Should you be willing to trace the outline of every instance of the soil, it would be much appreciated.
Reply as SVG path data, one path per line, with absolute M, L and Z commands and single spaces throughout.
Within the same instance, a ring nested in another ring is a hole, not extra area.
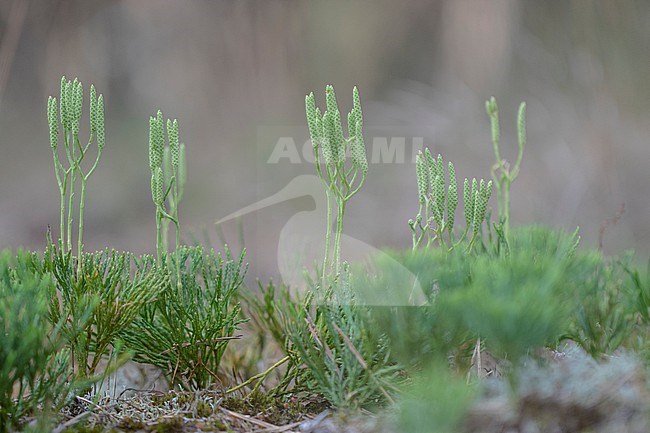
M 480 381 L 481 393 L 468 410 L 458 429 L 459 433 L 645 433 L 650 432 L 650 397 L 646 368 L 633 355 L 622 353 L 597 362 L 576 348 L 528 361 L 519 366 L 516 382 L 494 375 L 483 377 L 470 376 L 468 380 Z M 96 403 L 84 398 L 77 398 L 76 402 L 65 409 L 59 426 L 55 428 L 54 433 L 208 432 L 226 432 L 375 433 L 401 433 L 395 422 L 395 409 L 389 408 L 378 415 L 363 411 L 349 412 L 332 410 L 324 399 L 308 394 L 275 396 L 259 392 L 247 395 L 237 392 L 226 396 L 223 390 L 208 390 L 196 392 L 158 391 L 131 391 L 114 398 L 106 398 Z M 423 432 L 435 432 L 436 419 L 427 419 L 428 414 L 422 413 Z

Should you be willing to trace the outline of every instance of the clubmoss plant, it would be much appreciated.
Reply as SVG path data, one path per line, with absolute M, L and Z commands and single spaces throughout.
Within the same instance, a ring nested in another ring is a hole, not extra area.
M 526 142 L 526 106 L 525 101 L 521 103 L 518 110 L 517 120 L 518 153 L 516 163 L 511 167 L 506 160 L 501 158 L 500 149 L 500 136 L 499 113 L 497 103 L 493 96 L 486 103 L 486 111 L 490 119 L 492 144 L 496 161 L 492 168 L 492 175 L 497 193 L 499 216 L 499 221 L 502 227 L 504 238 L 507 246 L 508 242 L 510 215 L 510 186 L 519 174 L 520 167 L 523 157 L 523 153 Z
M 167 198 L 167 202 L 169 206 L 169 213 L 178 220 L 178 208 L 183 196 L 187 179 L 185 148 L 185 143 L 179 143 L 179 138 L 178 123 L 176 119 L 172 121 L 168 119 L 167 124 L 170 145 L 164 147 L 163 160 L 163 174 L 164 182 L 168 185 L 174 185 Z M 164 218 L 162 222 L 162 232 L 163 251 L 169 251 L 169 229 L 170 219 Z M 175 229 L 175 241 L 176 245 L 180 246 L 179 231 Z
M 172 384 L 193 390 L 202 389 L 218 380 L 217 374 L 222 355 L 229 341 L 238 337 L 233 334 L 242 322 L 239 304 L 234 301 L 235 292 L 241 286 L 246 269 L 243 264 L 244 252 L 237 261 L 232 259 L 226 247 L 225 258 L 213 251 L 205 253 L 202 247 L 180 247 L 175 255 L 170 256 L 169 267 L 176 268 L 178 259 L 182 282 L 178 285 L 172 272 L 170 282 L 155 301 L 142 308 L 139 316 L 132 326 L 122 334 L 128 348 L 134 351 L 134 360 L 158 366 L 166 372 Z
M 183 196 L 187 175 L 185 155 L 185 145 L 179 142 L 179 130 L 177 120 L 167 119 L 166 125 L 167 135 L 169 145 L 166 144 L 165 135 L 165 124 L 162 113 L 159 109 L 156 117 L 150 117 L 149 154 L 149 162 L 151 173 L 151 188 L 153 201 L 156 206 L 156 222 L 157 234 L 156 241 L 157 263 L 160 268 L 164 256 L 168 250 L 168 226 L 170 221 L 174 223 L 175 229 L 175 246 L 177 250 L 180 246 L 180 228 L 178 214 L 178 205 Z M 180 269 L 177 269 L 177 280 L 180 285 Z
M 527 252 L 520 252 L 506 260 L 484 256 L 477 257 L 472 266 L 471 282 L 466 286 L 455 291 L 441 293 L 439 300 L 440 310 L 445 312 L 448 322 L 452 329 L 457 326 L 482 339 L 486 345 L 498 356 L 514 361 L 519 359 L 532 349 L 555 343 L 567 329 L 575 300 L 572 296 L 561 293 L 568 285 L 570 270 L 558 260 L 552 257 L 538 256 L 534 258 Z
M 320 281 L 308 280 L 310 291 L 304 296 L 292 294 L 286 285 L 276 286 L 272 283 L 260 287 L 261 297 L 248 292 L 245 297 L 252 323 L 261 334 L 268 332 L 285 355 L 279 362 L 287 362 L 286 370 L 278 384 L 269 392 L 274 395 L 307 391 L 320 393 L 329 403 L 338 408 L 353 408 L 378 405 L 392 400 L 397 380 L 398 367 L 395 363 L 389 362 L 388 341 L 371 335 L 364 321 L 369 308 L 355 306 L 349 291 L 349 269 L 344 264 L 341 278 L 329 284 L 336 284 L 338 291 L 328 290 L 331 303 L 313 305 L 311 299 L 320 286 Z
M 593 264 L 589 272 L 582 275 L 580 289 L 577 293 L 579 297 L 578 307 L 574 315 L 575 319 L 566 337 L 580 345 L 588 354 L 597 359 L 612 353 L 621 346 L 625 346 L 647 332 L 647 328 L 644 324 L 642 312 L 639 318 L 635 313 L 639 312 L 638 308 L 639 293 L 634 286 L 630 287 L 630 282 L 626 274 L 626 266 L 620 262 L 611 262 L 593 251 Z
M 239 295 L 242 296 L 246 317 L 250 318 L 251 327 L 257 334 L 260 352 L 263 352 L 267 345 L 267 336 L 270 336 L 275 345 L 282 351 L 287 362 L 285 371 L 276 386 L 268 391 L 270 395 L 279 395 L 287 393 L 292 386 L 301 383 L 300 378 L 304 375 L 303 362 L 301 356 L 294 347 L 287 331 L 293 324 L 305 323 L 306 313 L 311 302 L 312 294 L 303 295 L 292 293 L 284 283 L 277 286 L 271 281 L 267 284 L 258 283 L 258 289 L 257 293 L 245 288 Z
M 650 259 L 648 261 L 645 272 L 645 277 L 635 268 L 628 263 L 632 258 L 631 254 L 619 263 L 621 266 L 628 275 L 631 281 L 631 291 L 634 309 L 640 316 L 645 324 L 650 324 Z
M 48 294 L 54 290 L 52 277 L 34 272 L 31 263 L 34 255 L 21 251 L 14 255 L 9 251 L 3 251 L 0 255 L 0 431 L 11 431 L 18 426 L 24 416 L 34 416 L 40 411 L 48 412 L 59 410 L 66 401 L 75 384 L 71 380 L 71 371 L 68 364 L 69 351 L 64 347 L 65 339 L 62 333 L 62 322 L 57 322 L 52 326 L 48 320 Z
M 98 165 L 105 143 L 104 109 L 103 94 L 97 97 L 95 87 L 91 84 L 90 95 L 90 135 L 86 144 L 82 144 L 79 134 L 83 102 L 83 86 L 75 77 L 74 81 L 67 81 L 64 75 L 61 80 L 59 110 L 57 117 L 57 99 L 49 96 L 47 113 L 54 167 L 60 194 L 60 230 L 59 247 L 64 252 L 72 250 L 72 230 L 75 199 L 75 184 L 78 178 L 80 182 L 80 190 L 77 244 L 77 272 L 81 273 L 83 264 L 82 258 L 86 184 Z M 94 139 L 97 146 L 97 152 L 94 162 L 86 172 L 83 168 L 82 163 L 87 154 Z M 59 117 L 63 132 L 63 143 L 68 166 L 64 167 L 57 151 L 59 139 Z
M 147 255 L 137 259 L 130 253 L 109 252 L 85 253 L 83 259 L 86 263 L 80 277 L 74 273 L 74 264 L 70 252 L 64 253 L 51 244 L 41 261 L 34 261 L 35 267 L 41 275 L 51 274 L 55 282 L 55 288 L 50 295 L 49 317 L 52 324 L 63 322 L 62 331 L 71 354 L 72 367 L 77 371 L 80 377 L 88 378 L 96 373 L 101 360 L 107 356 L 114 360 L 123 353 L 119 348 L 119 335 L 133 323 L 143 306 L 152 302 L 168 286 L 169 281 L 166 275 L 152 268 L 153 259 Z M 77 329 L 84 330 L 80 334 Z
M 331 283 L 337 286 L 337 291 L 330 290 L 331 298 L 329 303 L 318 305 L 314 308 L 304 307 L 296 318 L 300 319 L 287 322 L 286 332 L 291 344 L 291 349 L 299 355 L 301 363 L 307 367 L 304 373 L 297 378 L 299 384 L 323 395 L 335 408 L 354 408 L 374 406 L 393 401 L 392 395 L 398 382 L 397 375 L 400 367 L 390 361 L 388 342 L 384 339 L 373 339 L 364 325 L 364 316 L 368 314 L 368 308 L 356 306 L 350 290 L 349 281 L 349 267 L 344 264 L 341 278 Z
M 455 220 L 455 214 L 458 203 L 458 193 L 454 166 L 451 160 L 448 164 L 449 185 L 446 186 L 443 157 L 439 155 L 434 159 L 428 148 L 416 155 L 416 169 L 419 205 L 419 210 L 415 220 L 411 219 L 408 223 L 412 233 L 413 249 L 417 248 L 423 244 L 428 247 L 436 242 L 440 247 L 450 250 L 459 245 L 467 238 L 469 241 L 467 249 L 471 250 L 479 234 L 480 229 L 486 217 L 487 204 L 491 194 L 492 182 L 472 180 L 471 185 L 467 178 L 464 180 L 463 199 L 466 226 L 460 238 L 455 241 L 453 231 Z
M 341 262 L 341 237 L 343 230 L 343 222 L 347 203 L 361 188 L 367 175 L 368 165 L 362 131 L 363 121 L 361 106 L 357 88 L 353 88 L 353 108 L 348 115 L 348 138 L 344 137 L 340 114 L 333 87 L 329 84 L 326 88 L 326 110 L 324 114 L 316 107 L 313 92 L 305 97 L 306 114 L 314 155 L 317 174 L 324 182 L 327 198 L 327 227 L 323 268 L 323 280 L 327 276 L 335 276 L 339 274 Z M 333 242 L 331 241 L 334 209 L 336 214 Z M 350 165 L 346 157 L 348 150 L 352 156 Z
M 417 277 L 428 302 L 420 307 L 381 307 L 371 309 L 366 327 L 378 337 L 388 335 L 391 356 L 409 371 L 418 369 L 430 362 L 450 362 L 460 371 L 467 370 L 471 351 L 480 336 L 482 345 L 494 354 L 514 360 L 545 344 L 553 344 L 562 338 L 579 338 L 569 332 L 580 328 L 579 317 L 589 317 L 590 313 L 579 315 L 580 310 L 594 311 L 597 305 L 605 303 L 601 299 L 607 291 L 603 287 L 612 284 L 596 277 L 601 262 L 598 256 L 575 250 L 575 236 L 534 226 L 514 229 L 511 234 L 511 253 L 507 256 L 493 254 L 490 250 L 476 249 L 473 254 L 467 254 L 464 249 L 421 248 L 406 252 L 387 252 L 388 259 L 373 261 L 375 273 L 352 281 L 357 292 L 356 284 L 369 291 L 384 291 L 389 287 L 392 293 L 410 293 L 412 283 L 393 278 L 391 262 L 396 260 Z M 618 319 L 607 316 L 610 310 L 604 309 L 601 315 L 594 315 L 592 322 L 598 329 L 598 321 L 616 324 Z M 618 334 L 609 329 L 603 331 L 607 336 Z M 583 340 L 593 341 L 594 332 Z M 614 290 L 619 294 L 615 299 L 621 302 L 620 291 Z
M 631 343 L 627 347 L 640 354 L 645 361 L 646 365 L 650 365 L 650 345 L 647 344 L 650 339 L 650 330 L 648 326 L 650 323 L 650 260 L 648 260 L 645 271 L 645 276 L 641 273 L 639 269 L 632 265 L 633 255 L 630 251 L 618 264 L 625 272 L 629 278 L 624 286 L 624 290 L 632 312 L 628 320 L 632 322 L 633 328 L 630 339 Z

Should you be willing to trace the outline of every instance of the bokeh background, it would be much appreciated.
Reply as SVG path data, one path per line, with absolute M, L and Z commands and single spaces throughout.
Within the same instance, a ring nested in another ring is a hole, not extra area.
M 455 163 L 458 177 L 489 177 L 493 158 L 484 100 L 494 94 L 500 106 L 504 157 L 516 158 L 515 115 L 520 100 L 528 103 L 528 142 L 520 175 L 512 187 L 512 223 L 544 223 L 571 231 L 580 225 L 584 246 L 599 246 L 603 221 L 613 218 L 624 203 L 625 213 L 601 236 L 605 253 L 618 254 L 633 248 L 644 261 L 650 249 L 650 1 L 425 0 L 323 1 L 111 0 L 2 0 L 0 8 L 0 248 L 44 248 L 47 225 L 58 226 L 59 197 L 52 166 L 45 112 L 48 94 L 58 96 L 60 76 L 79 77 L 87 91 L 92 82 L 105 97 L 107 145 L 100 166 L 88 183 L 85 240 L 87 251 L 108 247 L 142 253 L 155 251 L 154 209 L 150 195 L 147 153 L 148 117 L 161 107 L 167 117 L 177 118 L 188 150 L 189 179 L 180 215 L 185 240 L 209 238 L 216 247 L 221 243 L 213 223 L 229 213 L 278 191 L 297 174 L 313 172 L 313 165 L 267 163 L 280 135 L 305 141 L 304 96 L 312 90 L 323 105 L 325 84 L 334 84 L 342 111 L 350 110 L 352 86 L 360 87 L 367 134 L 404 137 L 408 145 L 421 136 L 425 145 Z M 414 168 L 408 150 L 406 161 L 371 164 L 366 187 L 349 203 L 346 232 L 377 247 L 410 247 L 408 220 L 418 211 Z M 252 275 L 264 278 L 277 274 L 275 251 L 282 226 L 296 212 L 313 208 L 313 201 L 304 196 L 260 211 L 241 220 Z M 235 249 L 242 246 L 236 223 L 226 223 L 222 232 Z

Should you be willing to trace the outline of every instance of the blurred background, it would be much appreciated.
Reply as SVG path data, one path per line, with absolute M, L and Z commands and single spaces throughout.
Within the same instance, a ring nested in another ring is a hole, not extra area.
M 214 221 L 279 191 L 298 174 L 313 173 L 313 164 L 284 157 L 270 164 L 271 154 L 283 137 L 293 139 L 300 152 L 306 139 L 304 96 L 312 90 L 323 107 L 325 84 L 334 84 L 342 112 L 350 111 L 352 86 L 358 86 L 364 110 L 366 141 L 371 162 L 366 185 L 348 206 L 345 232 L 376 247 L 410 248 L 408 221 L 418 210 L 412 149 L 421 143 L 455 163 L 458 178 L 488 177 L 494 160 L 484 101 L 494 95 L 500 104 L 503 158 L 516 160 L 515 115 L 520 100 L 528 103 L 528 141 L 520 175 L 511 189 L 512 224 L 542 223 L 572 231 L 580 225 L 583 244 L 616 255 L 633 248 L 644 261 L 650 252 L 650 2 L 645 1 L 421 0 L 326 1 L 108 0 L 2 0 L 0 8 L 0 247 L 43 249 L 48 224 L 58 237 L 59 199 L 48 138 L 46 103 L 48 95 L 58 96 L 61 76 L 80 78 L 87 93 L 92 82 L 106 100 L 106 145 L 100 165 L 88 182 L 84 239 L 87 251 L 108 247 L 140 253 L 155 252 L 155 225 L 148 164 L 148 117 L 161 108 L 166 117 L 177 118 L 187 150 L 189 178 L 180 212 L 183 239 L 207 239 L 219 247 Z M 279 233 L 293 214 L 315 208 L 313 199 L 302 196 L 248 215 L 241 220 L 252 276 L 264 278 L 277 274 L 276 253 Z M 406 158 L 374 158 L 370 154 L 375 138 L 403 140 Z M 228 222 L 221 228 L 235 250 L 242 246 L 236 223 Z M 624 214 L 601 235 L 602 223 L 615 217 L 624 203 Z M 82 124 L 88 119 L 85 107 Z

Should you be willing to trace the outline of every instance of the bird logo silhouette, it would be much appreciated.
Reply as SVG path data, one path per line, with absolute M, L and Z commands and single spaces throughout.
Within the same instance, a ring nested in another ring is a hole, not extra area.
M 327 201 L 323 188 L 322 180 L 314 175 L 299 175 L 291 180 L 284 188 L 273 194 L 224 217 L 215 223 L 220 224 L 286 201 L 309 195 L 314 201 L 316 207 L 312 210 L 298 212 L 287 221 L 281 230 L 277 250 L 277 263 L 283 282 L 290 287 L 303 287 L 305 283 L 304 273 L 316 262 L 321 261 L 325 245 L 325 236 L 327 220 Z M 390 255 L 383 251 L 345 233 L 341 236 L 343 256 L 351 265 L 351 272 L 353 276 L 351 287 L 357 304 L 380 306 L 418 306 L 427 305 L 428 301 L 416 276 Z

